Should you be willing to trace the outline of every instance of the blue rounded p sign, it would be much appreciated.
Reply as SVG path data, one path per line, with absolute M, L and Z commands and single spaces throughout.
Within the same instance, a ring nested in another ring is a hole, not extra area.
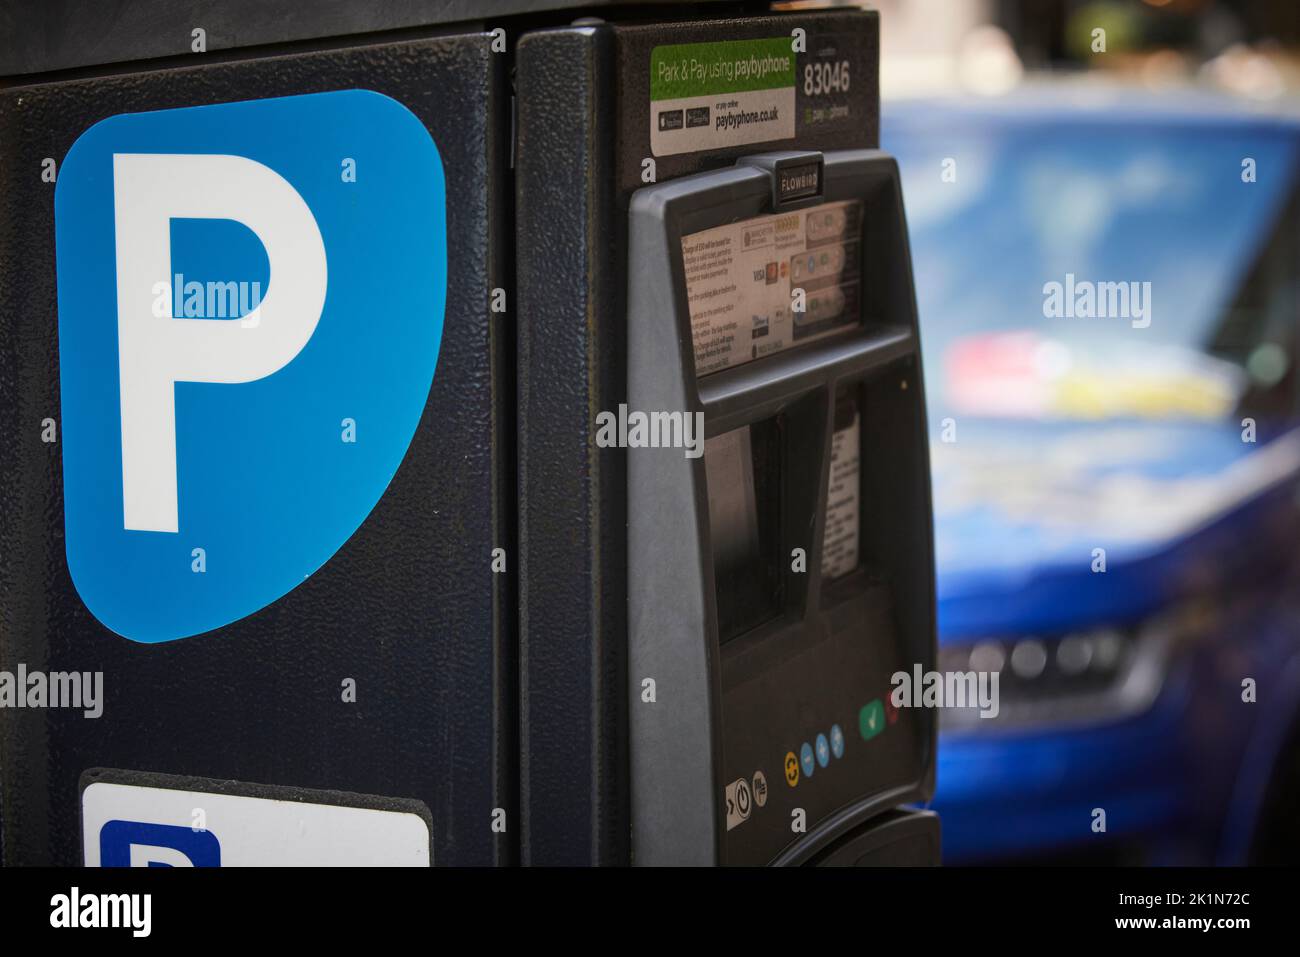
M 55 199 L 66 546 L 71 579 L 88 608 L 106 627 L 132 640 L 157 643 L 202 633 L 245 617 L 288 593 L 329 560 L 365 520 L 395 475 L 424 412 L 440 347 L 447 282 L 445 185 L 440 156 L 425 126 L 401 104 L 377 93 L 353 90 L 110 117 L 81 135 L 62 164 Z

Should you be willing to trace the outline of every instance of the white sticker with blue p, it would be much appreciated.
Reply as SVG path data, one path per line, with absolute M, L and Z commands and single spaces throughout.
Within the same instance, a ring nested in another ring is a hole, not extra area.
M 431 866 L 432 854 L 427 809 L 415 802 L 370 798 L 371 806 L 314 800 L 289 788 L 262 788 L 260 794 L 205 790 L 200 782 L 194 787 L 171 786 L 160 780 L 157 785 L 104 780 L 91 783 L 82 791 L 83 861 L 90 867 L 361 866 Z M 337 795 L 355 802 L 358 795 Z
M 66 550 L 71 577 L 86 607 L 109 629 L 136 642 L 163 642 L 200 634 L 246 617 L 291 591 L 327 562 L 367 518 L 393 480 L 425 411 L 441 342 L 447 282 L 446 191 L 440 155 L 424 124 L 400 103 L 371 91 L 351 90 L 109 117 L 89 129 L 75 143 L 61 167 L 55 199 Z

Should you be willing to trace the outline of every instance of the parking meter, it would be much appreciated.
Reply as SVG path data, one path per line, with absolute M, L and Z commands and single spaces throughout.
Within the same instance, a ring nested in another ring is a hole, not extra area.
M 236 2 L 200 11 L 141 1 L 104 13 L 57 0 L 15 11 L 0 35 L 0 848 L 4 864 L 172 865 L 331 864 L 929 863 L 938 859 L 935 817 L 905 808 L 933 791 L 934 715 L 889 707 L 890 674 L 933 661 L 933 573 L 920 353 L 901 196 L 893 160 L 878 151 L 878 17 L 862 10 L 774 10 L 770 3 L 496 2 L 365 6 Z
M 897 168 L 877 145 L 877 19 L 873 13 L 838 11 L 680 23 L 586 23 L 524 36 L 516 63 L 517 90 L 557 83 L 556 96 L 519 99 L 516 195 L 520 333 L 521 711 L 523 860 L 539 862 L 733 863 L 870 862 L 871 823 L 883 810 L 927 797 L 933 788 L 934 715 L 889 706 L 890 675 L 933 660 L 934 624 L 928 466 L 918 332 Z M 901 844 L 922 859 L 938 859 L 934 818 L 901 813 Z

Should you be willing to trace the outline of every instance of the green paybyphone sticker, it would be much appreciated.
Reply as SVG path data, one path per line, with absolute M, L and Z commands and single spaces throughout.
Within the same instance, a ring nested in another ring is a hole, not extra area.
M 789 36 L 764 39 L 666 45 L 655 47 L 651 54 L 650 139 L 653 154 L 663 156 L 795 137 L 796 59 Z

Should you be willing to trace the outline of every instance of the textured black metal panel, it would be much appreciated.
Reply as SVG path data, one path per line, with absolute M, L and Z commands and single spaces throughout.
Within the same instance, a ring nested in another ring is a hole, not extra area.
M 416 799 L 432 814 L 435 864 L 487 864 L 512 860 L 513 831 L 497 836 L 490 828 L 493 807 L 503 807 L 514 821 L 513 616 L 509 577 L 490 572 L 491 548 L 512 546 L 510 333 L 487 310 L 489 290 L 501 280 L 509 115 L 504 64 L 482 33 L 0 90 L 0 667 L 104 672 L 104 715 L 95 721 L 69 710 L 6 710 L 0 714 L 0 764 L 5 864 L 80 863 L 78 777 L 89 767 L 109 767 Z M 60 446 L 41 442 L 41 419 L 59 417 L 53 210 L 54 185 L 41 181 L 42 158 L 61 160 L 81 131 L 112 114 L 350 88 L 373 89 L 401 101 L 427 125 L 441 154 L 447 181 L 450 284 L 440 358 L 421 424 L 389 489 L 354 536 L 309 580 L 271 606 L 218 632 L 159 645 L 136 644 L 109 633 L 85 610 L 69 578 L 64 556 Z M 357 703 L 340 700 L 344 678 L 356 680 Z
M 625 476 L 622 457 L 596 447 L 590 424 L 597 410 L 592 404 L 622 394 L 623 329 L 617 309 L 621 294 L 621 235 L 614 201 L 615 91 L 611 81 L 614 39 L 609 28 L 579 28 L 527 34 L 518 46 L 516 72 L 518 90 L 516 211 L 519 324 L 519 421 L 522 860 L 533 864 L 626 863 L 628 851 L 623 643 L 626 626 L 625 550 L 622 532 Z

